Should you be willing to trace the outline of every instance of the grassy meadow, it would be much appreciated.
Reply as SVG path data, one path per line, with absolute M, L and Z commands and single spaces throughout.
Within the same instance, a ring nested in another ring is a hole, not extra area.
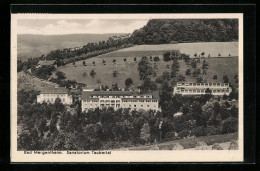
M 67 79 L 73 80 L 74 79 L 78 82 L 87 84 L 87 88 L 96 88 L 102 85 L 106 85 L 110 86 L 115 83 L 118 83 L 121 88 L 125 87 L 124 82 L 126 78 L 132 78 L 134 87 L 143 83 L 139 78 L 138 67 L 138 61 L 142 58 L 137 56 L 137 62 L 134 62 L 134 57 L 126 57 L 127 62 L 123 62 L 125 57 L 104 57 L 100 56 L 85 60 L 87 66 L 83 66 L 83 61 L 79 61 L 75 62 L 75 66 L 71 63 L 64 66 L 58 68 L 58 70 L 64 72 L 66 75 Z M 209 65 L 209 69 L 207 71 L 207 75 L 200 75 L 205 81 L 213 83 L 223 83 L 223 76 L 227 75 L 230 81 L 233 85 L 237 85 L 235 82 L 234 76 L 238 74 L 238 66 L 238 57 L 232 57 L 228 58 L 215 58 L 205 59 Z M 154 81 L 158 75 L 159 77 L 165 71 L 171 72 L 172 61 L 166 62 L 160 56 L 160 61 L 156 62 L 151 60 L 150 62 L 155 71 L 157 75 L 156 77 L 151 76 Z M 190 66 L 186 65 L 185 61 L 179 60 L 180 65 L 180 69 L 178 73 L 184 75 L 187 82 L 196 82 L 196 78 L 190 76 L 186 76 L 186 70 L 189 69 L 193 72 L 194 69 Z M 90 73 L 92 69 L 97 73 L 93 79 L 90 75 Z M 197 64 L 197 68 L 200 68 L 202 73 L 202 62 Z M 113 71 L 118 71 L 118 77 L 113 77 Z M 218 76 L 217 80 L 212 79 L 214 75 Z M 102 64 L 103 58 L 106 62 L 106 65 Z M 82 76 L 84 72 L 86 72 L 86 76 Z M 112 62 L 115 58 L 116 64 Z M 156 63 L 157 69 L 153 67 Z M 93 65 L 93 61 L 95 61 L 95 66 Z M 100 83 L 97 82 L 100 80 Z

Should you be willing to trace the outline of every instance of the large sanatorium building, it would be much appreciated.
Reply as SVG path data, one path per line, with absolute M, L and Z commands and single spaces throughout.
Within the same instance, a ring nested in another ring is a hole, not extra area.
M 222 83 L 224 84 L 218 83 L 177 83 L 177 84 L 174 88 L 174 94 L 191 95 L 199 95 L 206 94 L 206 90 L 209 89 L 212 95 L 228 95 L 230 94 L 232 90 L 228 83 Z
M 55 103 L 55 100 L 58 98 L 60 98 L 62 103 L 65 105 L 69 105 L 72 104 L 73 100 L 72 101 L 72 96 L 68 94 L 68 90 L 66 88 L 62 87 L 43 87 L 41 91 L 40 95 L 37 96 L 37 102 L 40 103 L 46 102 L 47 103 Z
M 160 110 L 158 105 L 159 101 L 159 92 L 157 91 L 150 92 L 143 94 L 138 93 L 140 92 L 134 91 L 96 91 L 83 89 L 82 96 L 81 95 L 82 107 L 82 112 L 84 111 L 93 110 L 96 108 L 106 108 L 111 107 L 115 109 L 115 110 L 120 108 L 133 110 L 137 110 L 141 109 L 146 110 L 151 110 L 156 111 Z

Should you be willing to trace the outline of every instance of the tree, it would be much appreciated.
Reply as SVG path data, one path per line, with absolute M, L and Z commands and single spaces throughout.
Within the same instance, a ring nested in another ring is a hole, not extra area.
M 144 124 L 141 130 L 140 131 L 140 138 L 144 140 L 146 142 L 148 142 L 150 138 L 150 127 L 148 123 L 147 122 L 145 123 Z
M 223 76 L 224 83 L 229 83 L 229 80 L 227 75 Z
M 155 56 L 154 58 L 154 62 L 155 60 L 156 62 L 160 60 L 161 59 L 157 56 Z
M 150 56 L 150 60 L 151 62 L 153 58 L 151 57 L 153 56 Z
M 194 76 L 192 77 L 198 77 L 200 75 L 198 74 L 202 74 L 201 73 L 200 69 L 195 69 L 192 75 Z
M 65 74 L 63 72 L 59 71 L 55 73 L 57 74 L 56 75 L 59 80 L 62 80 L 66 78 Z
M 202 52 L 201 55 L 203 58 L 205 54 L 205 52 Z
M 117 77 L 118 73 L 118 71 L 113 71 L 113 77 Z
M 185 76 L 184 76 L 181 74 L 179 74 L 177 78 L 177 80 L 181 82 L 181 81 L 185 81 Z
M 163 54 L 163 58 L 165 62 L 172 60 L 171 59 L 170 52 L 167 52 Z
M 197 79 L 197 83 L 202 83 L 203 82 L 203 78 L 201 77 L 197 77 L 196 81 Z
M 229 99 L 228 98 L 228 97 L 225 93 L 222 98 L 223 98 L 223 100 Z
M 112 91 L 119 91 L 119 88 L 117 83 L 113 84 L 112 85 Z
M 45 135 L 43 134 L 46 128 L 46 124 L 47 122 L 45 118 L 41 118 L 38 124 L 38 131 L 40 132 L 41 136 Z
M 196 60 L 193 59 L 191 62 L 192 69 L 193 68 L 197 68 L 197 64 Z
M 93 70 L 91 70 L 90 75 L 93 79 L 94 77 L 96 74 L 97 73 Z
M 236 132 L 238 131 L 238 119 L 236 118 L 231 117 L 229 118 L 228 118 L 225 120 L 221 122 L 222 133 L 224 134 Z
M 144 80 L 145 79 L 149 76 L 153 74 L 154 70 L 153 72 L 153 68 L 152 68 L 150 63 L 149 62 L 148 58 L 145 56 L 139 61 L 138 66 L 138 68 L 140 80 Z
M 162 79 L 168 81 L 170 80 L 170 73 L 166 71 L 164 71 L 162 75 Z
M 214 75 L 213 78 L 215 80 L 217 80 L 217 75 Z
M 133 84 L 133 82 L 131 78 L 127 78 L 125 81 L 125 86 L 128 87 L 132 84 Z
M 186 75 L 189 75 L 187 76 L 191 75 L 191 70 L 189 69 L 186 70 Z
M 157 85 L 152 81 L 151 80 L 150 78 L 146 78 L 143 82 L 143 83 L 140 87 L 140 88 L 143 92 L 152 91 L 156 90 L 157 89 Z
M 208 87 L 205 91 L 205 94 L 211 94 L 212 92 Z

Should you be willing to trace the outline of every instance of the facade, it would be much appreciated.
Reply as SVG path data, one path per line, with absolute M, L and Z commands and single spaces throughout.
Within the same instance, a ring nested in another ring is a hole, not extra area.
M 62 87 L 43 87 L 41 91 L 40 95 L 37 96 L 37 102 L 40 103 L 46 102 L 47 103 L 55 103 L 55 100 L 58 98 L 60 98 L 62 103 L 65 105 L 69 105 L 72 104 L 73 100 L 72 101 L 72 96 L 68 94 L 68 90 L 66 88 Z
M 82 112 L 84 111 L 93 110 L 96 108 L 106 108 L 113 107 L 115 110 L 120 108 L 133 110 L 137 110 L 141 109 L 146 110 L 151 110 L 156 111 L 160 110 L 158 105 L 159 101 L 159 92 L 151 92 L 144 94 L 140 94 L 139 92 L 133 91 L 93 91 L 83 90 L 81 98 L 82 104 Z
M 206 94 L 206 90 L 209 89 L 212 95 L 228 95 L 230 94 L 232 90 L 228 83 L 222 83 L 224 84 L 216 83 L 177 83 L 177 84 L 174 88 L 174 94 L 191 95 L 199 95 Z

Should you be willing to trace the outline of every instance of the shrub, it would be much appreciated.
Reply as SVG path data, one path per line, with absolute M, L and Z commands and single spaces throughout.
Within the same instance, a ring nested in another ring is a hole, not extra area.
M 216 135 L 221 133 L 221 128 L 219 127 L 210 126 L 206 127 L 204 131 L 206 135 Z
M 165 138 L 164 140 L 167 141 L 172 141 L 177 140 L 180 138 L 176 136 L 175 137 L 175 132 L 174 131 L 170 131 L 166 133 Z
M 170 52 L 167 52 L 163 54 L 163 58 L 165 62 L 172 60 L 171 59 Z
M 205 136 L 206 134 L 206 133 L 203 127 L 201 125 L 200 127 L 196 127 L 191 130 L 191 135 L 193 135 L 197 137 L 200 136 Z
M 186 129 L 183 130 L 178 133 L 179 137 L 183 138 L 189 136 L 190 135 L 190 131 Z
M 131 86 L 129 85 L 133 84 L 133 82 L 131 78 L 127 78 L 125 81 L 125 83 L 126 87 Z
M 231 117 L 221 122 L 221 129 L 223 134 L 232 133 L 237 132 L 238 130 L 238 119 L 236 118 Z
M 154 56 L 154 61 L 159 61 L 160 59 L 157 55 L 155 58 Z
M 158 76 L 155 81 L 157 83 L 163 83 L 164 80 L 163 80 L 162 76 Z
M 97 73 L 93 70 L 91 70 L 90 75 L 93 79 L 94 77 L 96 74 Z

